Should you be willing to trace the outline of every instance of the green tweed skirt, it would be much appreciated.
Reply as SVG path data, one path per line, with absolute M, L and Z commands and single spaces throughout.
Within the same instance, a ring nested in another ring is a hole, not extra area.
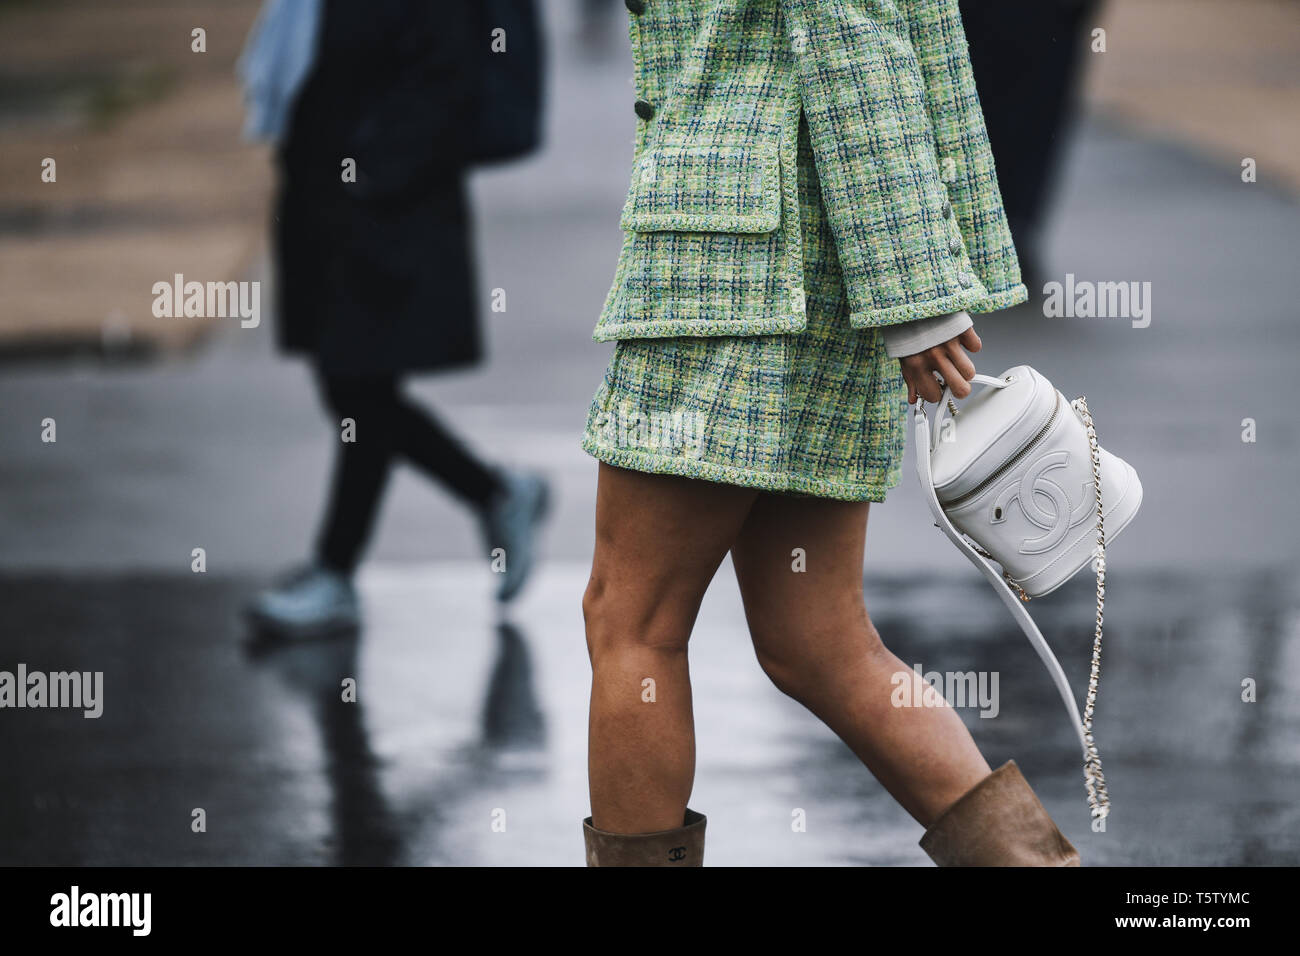
M 887 491 L 898 483 L 905 441 L 906 391 L 898 361 L 887 357 L 882 337 L 873 329 L 853 330 L 833 236 L 822 206 L 815 164 L 804 127 L 799 136 L 799 200 L 808 322 L 806 330 L 797 334 L 639 339 L 618 340 L 604 378 L 591 403 L 582 446 L 589 454 L 614 466 L 650 473 L 677 475 L 769 491 L 855 501 L 883 501 Z

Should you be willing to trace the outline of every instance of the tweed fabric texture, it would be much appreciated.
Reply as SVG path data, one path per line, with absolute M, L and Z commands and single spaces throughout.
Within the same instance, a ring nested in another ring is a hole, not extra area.
M 817 198 L 819 187 L 812 150 L 805 133 L 796 166 L 808 321 L 804 332 L 777 335 L 683 336 L 619 341 L 589 410 L 582 448 L 602 461 L 634 470 L 691 477 L 777 492 L 799 493 L 844 500 L 881 501 L 899 479 L 905 436 L 905 389 L 897 361 L 888 357 L 879 331 L 850 327 L 848 302 L 829 221 Z
M 851 325 L 863 329 L 956 312 L 989 312 L 1027 299 L 1007 224 L 956 0 L 649 0 L 630 18 L 637 98 L 654 106 L 649 118 L 638 120 L 632 179 L 621 222 L 625 235 L 616 275 L 594 334 L 597 341 L 678 335 L 721 336 L 803 332 L 810 324 L 805 290 L 816 267 L 803 249 L 796 146 L 801 117 L 807 122 L 822 193 L 807 200 L 824 206 L 843 278 Z

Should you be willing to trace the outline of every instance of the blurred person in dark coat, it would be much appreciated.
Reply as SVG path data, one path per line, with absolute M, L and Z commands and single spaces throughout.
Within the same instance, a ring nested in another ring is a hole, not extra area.
M 1046 278 L 1042 264 L 1042 232 L 1048 196 L 1059 158 L 1062 140 L 1074 111 L 1074 98 L 1090 25 L 1100 5 L 1099 0 L 961 0 L 960 7 L 969 43 L 972 66 L 996 163 L 1003 202 L 1030 295 L 1040 292 Z
M 275 214 L 274 247 L 278 271 L 278 342 L 285 351 L 303 355 L 312 363 L 320 395 L 340 439 L 329 500 L 310 564 L 256 597 L 249 610 L 257 625 L 283 634 L 306 635 L 354 627 L 361 616 L 352 577 L 368 540 L 393 462 L 402 458 L 436 480 L 478 515 L 488 551 L 504 548 L 505 563 L 497 598 L 507 601 L 517 594 L 532 567 L 535 530 L 546 506 L 547 486 L 537 475 L 491 466 L 472 453 L 443 422 L 402 394 L 405 375 L 470 366 L 482 358 L 465 182 L 466 166 L 474 160 L 473 125 L 485 72 L 481 67 L 490 32 L 480 0 L 429 3 L 425 0 L 268 0 L 241 64 L 249 94 L 249 134 L 275 140 L 281 183 Z M 535 124 L 535 116 L 499 114 L 495 123 Z M 349 442 L 344 421 L 356 423 Z

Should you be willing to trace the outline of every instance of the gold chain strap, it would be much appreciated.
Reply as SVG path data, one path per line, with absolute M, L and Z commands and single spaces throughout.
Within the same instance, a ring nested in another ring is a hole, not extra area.
M 1095 560 L 1096 574 L 1096 620 L 1088 689 L 1083 717 L 1083 726 L 1086 749 L 1084 773 L 1089 805 L 1094 818 L 1105 818 L 1109 812 L 1109 797 L 1099 755 L 1092 731 L 1093 719 L 1098 691 L 1103 631 L 1105 593 L 1106 549 L 1101 481 L 1100 452 L 1094 424 L 1085 396 L 1080 396 L 1072 402 L 1079 413 L 1087 434 L 1090 450 L 1097 510 L 1097 548 Z

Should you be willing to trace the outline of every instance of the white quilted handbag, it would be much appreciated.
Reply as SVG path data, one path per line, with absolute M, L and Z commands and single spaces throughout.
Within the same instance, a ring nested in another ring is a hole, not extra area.
M 978 374 L 972 382 L 988 387 L 974 392 L 959 408 L 946 388 L 932 427 L 922 400 L 914 410 L 918 475 L 937 525 L 991 581 L 1052 676 L 1083 747 L 1085 780 L 1092 817 L 1105 818 L 1109 812 L 1109 799 L 1092 728 L 1098 686 L 1104 610 L 1106 545 L 1132 520 L 1140 505 L 1143 489 L 1132 466 L 1099 447 L 1085 398 L 1068 401 L 1045 377 L 1027 365 L 1011 368 L 996 378 Z M 1091 563 L 1096 573 L 1097 614 L 1088 692 L 1082 717 L 1062 667 L 1022 604 L 1053 591 Z

